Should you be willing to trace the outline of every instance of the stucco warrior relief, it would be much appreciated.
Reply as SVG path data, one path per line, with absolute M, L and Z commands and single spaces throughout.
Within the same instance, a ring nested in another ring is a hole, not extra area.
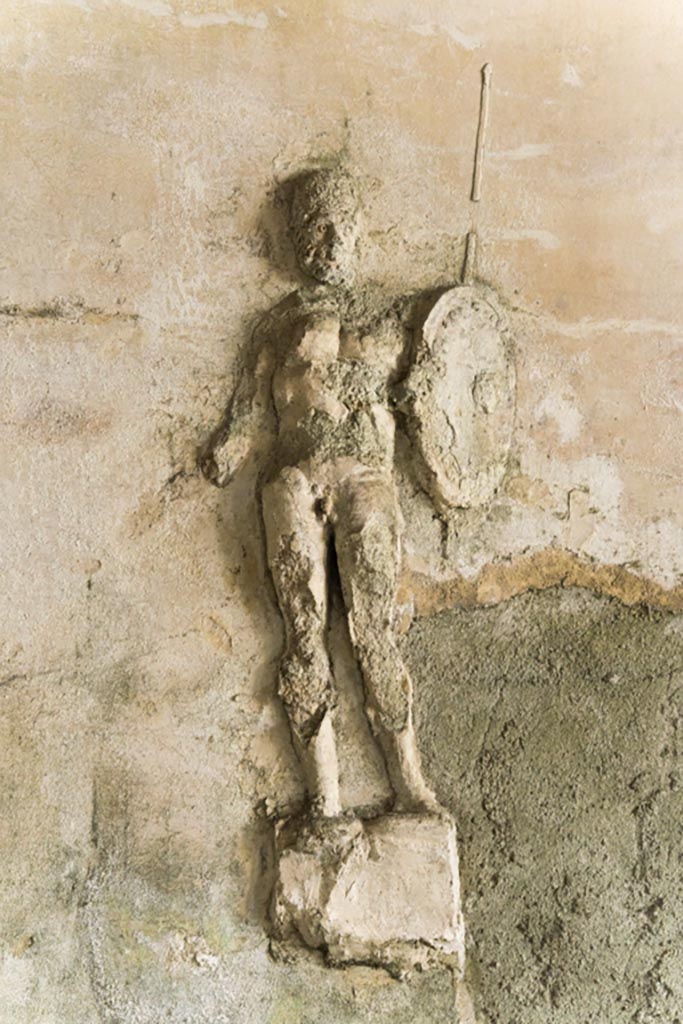
M 203 460 L 205 474 L 220 486 L 228 484 L 267 425 L 274 435 L 258 486 L 270 569 L 285 629 L 285 644 L 279 666 L 278 688 L 307 785 L 308 806 L 300 816 L 276 823 L 277 871 L 272 912 L 274 935 L 282 942 L 298 942 L 322 950 L 332 964 L 353 961 L 381 964 L 398 974 L 439 957 L 460 964 L 464 948 L 454 824 L 423 775 L 413 722 L 411 681 L 395 638 L 395 597 L 400 566 L 401 518 L 394 476 L 396 424 L 406 427 L 414 457 L 414 468 L 438 510 L 485 504 L 493 495 L 505 469 L 513 415 L 513 369 L 504 319 L 489 289 L 464 285 L 443 292 L 424 318 L 425 296 L 411 296 L 388 304 L 355 280 L 355 252 L 360 226 L 357 186 L 347 171 L 335 168 L 308 172 L 290 183 L 290 232 L 299 268 L 312 283 L 281 302 L 257 328 L 242 378 Z M 336 690 L 326 641 L 330 588 L 338 578 L 353 648 L 364 686 L 366 713 L 383 758 L 394 799 L 391 806 L 365 819 L 341 803 L 335 729 Z

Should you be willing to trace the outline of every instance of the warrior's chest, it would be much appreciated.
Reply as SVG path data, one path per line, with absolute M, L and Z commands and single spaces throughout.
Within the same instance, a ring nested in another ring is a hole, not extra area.
M 372 345 L 372 339 L 342 328 L 338 319 L 311 324 L 294 339 L 283 354 L 276 377 L 276 385 L 290 393 L 298 390 L 312 397 L 316 393 L 332 395 L 350 406 L 369 401 L 374 402 L 382 399 L 389 373 L 386 361 Z

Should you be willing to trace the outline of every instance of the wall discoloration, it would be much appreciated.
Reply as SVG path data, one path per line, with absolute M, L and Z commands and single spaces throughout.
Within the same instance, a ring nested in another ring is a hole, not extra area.
M 293 175 L 341 156 L 357 175 L 365 232 L 356 245 L 358 312 L 390 310 L 393 296 L 451 287 L 463 264 L 482 63 L 494 65 L 486 167 L 477 223 L 477 272 L 504 301 L 516 347 L 517 409 L 507 473 L 487 508 L 449 513 L 443 526 L 410 473 L 411 446 L 400 436 L 406 615 L 420 615 L 404 650 L 425 653 L 417 695 L 443 732 L 422 734 L 433 782 L 461 817 L 476 971 L 466 982 L 478 1013 L 513 1024 L 526 997 L 538 1018 L 618 1020 L 626 1014 L 606 980 L 602 1010 L 594 1003 L 596 962 L 587 941 L 601 942 L 634 1013 L 675 1022 L 679 970 L 669 928 L 681 913 L 663 850 L 666 801 L 678 799 L 659 776 L 673 732 L 642 680 L 664 678 L 678 647 L 666 632 L 677 617 L 646 616 L 636 605 L 679 610 L 683 549 L 683 455 L 681 405 L 680 59 L 683 25 L 680 2 L 520 0 L 512 19 L 508 0 L 460 3 L 454 20 L 452 0 L 259 0 L 143 0 L 126 3 L 8 0 L 0 6 L 0 75 L 19 115 L 5 118 L 0 187 L 1 472 L 3 497 L 0 687 L 0 1016 L 18 1024 L 281 1024 L 457 1021 L 451 976 L 437 971 L 402 984 L 363 968 L 335 973 L 307 959 L 273 965 L 266 948 L 267 813 L 299 807 L 304 788 L 274 685 L 283 632 L 267 574 L 254 497 L 255 467 L 245 462 L 230 491 L 217 494 L 197 472 L 197 452 L 216 426 L 258 319 L 303 282 L 285 247 L 278 189 Z M 543 733 L 519 718 L 531 691 L 541 693 L 546 674 L 570 728 L 563 763 L 581 784 L 570 836 L 526 827 L 546 813 L 545 800 L 567 801 L 554 750 L 538 746 L 547 732 L 562 752 L 563 728 L 542 706 Z M 519 664 L 496 712 L 482 639 L 508 615 L 519 625 L 514 642 L 540 680 L 532 687 Z M 578 656 L 601 621 L 634 658 L 623 704 Z M 389 794 L 370 743 L 341 757 L 341 794 L 359 806 L 378 806 Z M 456 706 L 450 667 L 429 654 L 433 609 L 441 607 L 468 673 Z M 358 738 L 362 697 L 342 627 L 332 653 L 348 677 L 343 740 Z M 615 769 L 606 725 L 604 786 L 579 739 L 610 719 L 619 742 Z M 552 863 L 555 909 L 533 888 L 537 865 Z M 582 598 L 576 615 L 567 611 L 575 583 L 634 606 Z M 525 637 L 546 652 L 559 645 L 562 680 Z M 646 881 L 630 878 L 640 833 Z M 605 849 L 615 877 L 610 889 L 596 866 Z M 488 917 L 511 922 L 503 937 L 485 928 Z M 466 736 L 468 700 L 477 711 L 477 733 Z M 594 846 L 606 820 L 615 823 L 606 848 Z M 471 781 L 451 773 L 472 755 Z M 485 756 L 474 741 L 491 722 Z M 501 837 L 521 856 L 505 862 Z M 528 591 L 564 582 L 565 593 Z M 565 653 L 570 620 L 577 650 Z

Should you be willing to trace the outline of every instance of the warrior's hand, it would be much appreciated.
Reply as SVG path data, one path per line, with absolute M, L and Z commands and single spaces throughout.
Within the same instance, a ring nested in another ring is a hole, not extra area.
M 239 435 L 231 434 L 231 435 L 211 446 L 200 458 L 200 465 L 203 475 L 217 486 L 222 487 L 230 483 L 238 471 L 249 451 L 250 445 L 248 438 Z

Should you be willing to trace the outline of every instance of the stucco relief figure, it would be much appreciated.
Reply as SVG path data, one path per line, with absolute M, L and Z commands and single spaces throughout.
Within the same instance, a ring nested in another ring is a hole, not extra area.
M 396 591 L 400 564 L 401 520 L 394 478 L 395 414 L 399 406 L 412 422 L 415 454 L 421 460 L 426 488 L 440 506 L 485 500 L 499 477 L 500 451 L 487 440 L 504 433 L 511 402 L 499 398 L 509 380 L 509 365 L 497 328 L 496 311 L 470 289 L 453 289 L 437 303 L 417 344 L 403 303 L 380 308 L 354 278 L 354 257 L 360 225 L 355 183 L 347 173 L 336 169 L 313 171 L 294 181 L 290 211 L 291 235 L 299 267 L 313 283 L 290 296 L 267 317 L 255 334 L 252 351 L 222 428 L 213 439 L 203 463 L 205 473 L 218 485 L 228 484 L 249 451 L 269 409 L 274 412 L 275 435 L 259 490 L 267 544 L 267 558 L 285 628 L 285 646 L 279 667 L 279 691 L 304 771 L 313 821 L 335 821 L 342 813 L 334 727 L 335 691 L 326 643 L 330 550 L 334 551 L 352 644 L 364 684 L 368 718 L 382 750 L 394 796 L 394 815 L 413 815 L 421 836 L 431 836 L 424 849 L 423 866 L 429 862 L 434 839 L 426 820 L 441 810 L 421 770 L 413 722 L 411 681 L 397 646 L 394 629 Z M 364 848 L 366 871 L 368 834 L 361 829 L 309 832 L 294 854 L 306 866 L 316 843 L 340 844 L 339 870 L 350 871 L 347 844 Z M 458 897 L 451 820 L 442 814 L 445 884 L 432 899 L 435 916 Z M 403 829 L 391 848 L 417 849 L 424 838 L 405 835 L 405 818 L 386 815 L 389 830 Z M 484 366 L 472 352 L 472 324 L 484 338 Z M 326 934 L 309 935 L 309 944 L 332 948 L 332 925 Z M 445 947 L 457 943 L 455 918 L 447 916 Z M 297 891 L 291 856 L 282 890 Z M 437 926 L 416 922 L 414 941 L 432 940 L 423 932 Z M 317 907 L 311 917 L 319 931 L 326 912 Z M 378 932 L 391 937 L 396 923 L 383 923 Z M 300 906 L 296 926 L 300 935 L 306 931 Z M 391 865 L 387 859 L 383 885 L 390 883 Z M 299 890 L 311 892 L 310 878 Z
M 314 291 L 298 293 L 272 316 L 266 327 L 256 374 L 249 371 L 241 385 L 224 435 L 213 448 L 209 472 L 218 484 L 229 481 L 247 450 L 261 403 L 271 398 L 277 421 L 277 438 L 269 472 L 260 491 L 269 564 L 285 626 L 286 645 L 279 668 L 279 692 L 286 710 L 314 809 L 323 816 L 335 817 L 341 810 L 333 720 L 335 692 L 326 646 L 329 545 L 334 546 L 350 633 L 365 687 L 368 715 L 382 748 L 397 807 L 406 810 L 436 809 L 436 801 L 421 772 L 412 718 L 410 679 L 397 648 L 394 632 L 394 604 L 400 560 L 400 517 L 393 478 L 395 426 L 390 394 L 402 353 L 402 338 L 388 325 L 376 336 L 362 336 L 354 323 L 349 290 L 353 286 L 354 254 L 358 231 L 358 207 L 352 179 L 342 173 L 325 171 L 304 176 L 295 186 L 291 209 L 292 236 L 299 267 L 319 285 Z

